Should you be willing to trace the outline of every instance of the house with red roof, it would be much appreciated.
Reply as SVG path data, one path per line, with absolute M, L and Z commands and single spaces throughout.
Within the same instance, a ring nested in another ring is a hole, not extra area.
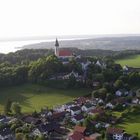
M 107 136 L 108 139 L 117 140 L 122 140 L 123 138 L 124 130 L 120 128 L 110 127 L 106 129 L 108 130 L 106 132 Z
M 74 129 L 74 130 L 73 134 L 69 136 L 67 140 L 94 140 L 89 137 L 85 136 L 85 133 L 86 127 L 84 127 L 76 125 Z
M 102 115 L 106 112 L 101 108 L 96 108 L 92 110 L 88 113 L 92 115 L 97 114 Z

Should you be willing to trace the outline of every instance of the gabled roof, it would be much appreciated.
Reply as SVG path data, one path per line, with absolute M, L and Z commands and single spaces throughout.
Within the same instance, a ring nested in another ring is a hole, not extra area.
M 94 106 L 90 103 L 86 103 L 84 106 L 87 108 L 93 107 Z
M 72 52 L 68 50 L 60 50 L 59 52 L 59 56 L 72 56 Z
M 97 113 L 101 114 L 105 112 L 104 111 L 102 108 L 96 108 L 90 111 L 92 113 Z
M 82 109 L 78 106 L 73 106 L 75 107 L 71 107 L 70 110 L 75 111 L 81 110 Z
M 34 118 L 33 116 L 27 115 L 29 116 L 25 116 L 21 119 L 25 122 L 28 123 L 34 123 L 35 124 L 40 121 L 38 118 Z
M 114 105 L 117 104 L 122 104 L 126 103 L 126 99 L 123 97 L 119 97 L 121 98 L 114 99 L 110 102 Z
M 84 119 L 84 116 L 81 114 L 79 114 L 73 117 L 78 121 Z
M 119 128 L 109 127 L 111 128 L 107 128 L 107 133 L 110 134 L 121 134 L 125 131 Z
M 82 134 L 78 132 L 74 132 L 73 135 L 69 136 L 73 139 L 71 140 L 82 140 L 83 139 L 84 140 L 84 138 L 83 134 Z
M 45 124 L 43 124 L 39 125 L 38 129 L 42 132 L 48 132 L 53 131 L 60 128 L 60 125 L 58 123 L 52 122 L 51 123 Z
M 77 132 L 84 133 L 86 129 L 86 127 L 84 127 L 76 125 L 74 129 L 74 132 Z
M 65 117 L 65 116 L 67 112 L 65 111 L 61 112 L 53 113 L 52 117 L 54 118 L 52 119 L 58 119 L 64 117 Z
M 74 100 L 79 104 L 85 103 L 87 100 L 85 97 L 79 97 Z
M 90 137 L 85 137 L 85 139 L 83 140 L 94 140 L 90 138 L 88 138 Z

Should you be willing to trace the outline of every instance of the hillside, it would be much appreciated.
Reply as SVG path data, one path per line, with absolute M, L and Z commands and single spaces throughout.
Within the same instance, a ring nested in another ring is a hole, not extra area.
M 65 48 L 73 48 L 84 49 L 94 49 L 111 50 L 117 51 L 124 50 L 140 50 L 140 36 L 128 36 L 124 37 L 106 37 L 90 38 L 70 40 L 59 40 L 60 44 L 60 47 Z M 51 42 L 44 42 L 28 45 L 23 46 L 24 49 L 39 49 L 52 48 L 54 47 L 54 43 L 53 41 Z

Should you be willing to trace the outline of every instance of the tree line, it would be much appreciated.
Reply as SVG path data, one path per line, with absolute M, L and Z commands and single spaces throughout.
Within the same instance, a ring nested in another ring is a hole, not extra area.
M 54 50 L 52 49 L 26 49 L 22 50 L 18 50 L 18 51 L 6 54 L 0 54 L 0 63 L 7 62 L 11 64 L 29 64 L 31 60 L 32 61 L 35 61 L 39 59 L 53 54 Z M 118 51 L 106 50 L 90 49 L 83 50 L 76 48 L 64 48 L 71 51 L 77 55 L 80 55 L 86 57 L 88 56 L 93 57 L 93 56 L 100 57 L 112 57 L 114 59 L 118 59 L 127 57 L 131 55 L 140 54 L 140 50 L 130 50 Z
M 7 86 L 9 86 L 21 84 L 29 82 L 36 83 L 40 83 L 44 82 L 49 79 L 53 76 L 56 80 L 59 74 L 65 73 L 69 73 L 72 71 L 79 73 L 80 75 L 84 75 L 84 70 L 83 72 L 82 66 L 80 62 L 85 60 L 88 59 L 91 63 L 88 67 L 87 71 L 86 72 L 86 82 L 87 86 L 92 86 L 93 82 L 93 81 L 97 81 L 101 83 L 106 82 L 110 82 L 115 81 L 118 77 L 123 76 L 122 79 L 125 80 L 129 81 L 129 83 L 134 83 L 139 82 L 140 78 L 140 73 L 134 72 L 126 76 L 123 75 L 122 67 L 118 64 L 115 64 L 114 60 L 112 58 L 108 57 L 102 57 L 104 58 L 96 57 L 83 57 L 78 60 L 73 59 L 69 60 L 69 63 L 65 64 L 64 64 L 54 55 L 49 55 L 49 56 L 41 58 L 35 61 L 31 61 L 30 60 L 28 64 L 12 64 L 8 62 L 7 61 L 0 64 L 0 87 Z M 71 77 L 69 81 L 68 81 L 71 86 L 76 84 L 77 83 L 75 77 Z M 99 61 L 106 64 L 106 68 L 103 68 L 95 64 L 97 60 L 101 60 Z

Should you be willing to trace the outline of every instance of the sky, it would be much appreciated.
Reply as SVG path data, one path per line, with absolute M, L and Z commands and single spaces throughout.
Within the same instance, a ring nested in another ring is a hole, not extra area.
M 19 38 L 33 37 L 53 35 L 77 35 L 90 34 L 94 35 L 99 34 L 140 34 L 140 0 L 0 0 L 0 39 Z

